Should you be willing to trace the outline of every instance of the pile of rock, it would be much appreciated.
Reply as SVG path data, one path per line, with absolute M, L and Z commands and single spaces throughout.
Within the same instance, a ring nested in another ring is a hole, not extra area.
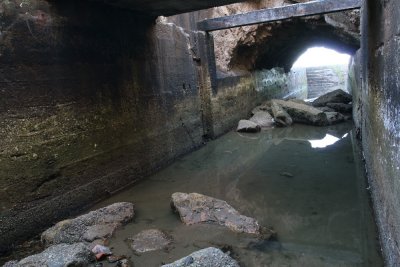
M 42 244 L 47 247 L 43 252 L 25 258 L 19 261 L 6 262 L 5 267 L 34 266 L 51 266 L 55 267 L 78 266 L 103 266 L 102 260 L 106 260 L 114 266 L 125 267 L 132 266 L 126 256 L 120 255 L 115 255 L 111 249 L 105 245 L 105 240 L 113 235 L 117 228 L 132 220 L 135 214 L 133 203 L 123 202 L 110 205 L 77 217 L 59 222 L 41 234 Z M 260 226 L 256 219 L 242 215 L 225 201 L 196 193 L 177 193 L 171 195 L 171 207 L 173 211 L 179 213 L 182 222 L 188 225 L 203 223 L 213 224 L 226 227 L 234 232 L 248 234 L 257 239 L 266 241 L 276 237 L 272 230 Z M 203 267 L 209 266 L 222 267 L 239 267 L 238 262 L 218 248 L 209 247 L 193 253 L 177 261 L 163 266 L 170 267 L 190 266 Z M 140 232 L 128 240 L 133 253 L 140 254 L 158 250 L 167 250 L 173 241 L 173 237 L 158 229 L 149 229 Z
M 288 100 L 279 100 L 275 99 L 267 102 L 262 105 L 255 108 L 252 112 L 253 116 L 248 120 L 240 120 L 237 129 L 238 132 L 258 132 L 263 128 L 267 128 L 275 126 L 282 127 L 286 127 L 292 125 L 294 122 L 318 126 L 326 126 L 342 122 L 351 119 L 352 109 L 352 96 L 340 89 L 322 95 L 311 103 L 296 99 Z
M 88 266 L 97 260 L 101 260 L 107 258 L 109 262 L 118 261 L 117 265 L 128 267 L 127 261 L 124 257 L 114 256 L 110 249 L 100 244 L 107 238 L 111 236 L 117 228 L 132 220 L 134 216 L 134 204 L 126 202 L 120 202 L 108 206 L 88 213 L 73 219 L 64 220 L 59 222 L 55 225 L 42 233 L 41 238 L 43 245 L 47 248 L 42 252 L 38 254 L 30 256 L 19 261 L 15 261 L 7 262 L 4 266 L 10 267 L 25 266 Z

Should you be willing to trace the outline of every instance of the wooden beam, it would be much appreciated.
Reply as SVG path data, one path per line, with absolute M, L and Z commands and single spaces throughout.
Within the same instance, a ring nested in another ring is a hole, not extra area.
M 275 8 L 258 10 L 246 13 L 204 20 L 197 23 L 198 29 L 207 32 L 243 26 L 270 22 L 300 17 L 318 15 L 360 8 L 363 0 L 317 0 L 311 2 L 296 4 Z

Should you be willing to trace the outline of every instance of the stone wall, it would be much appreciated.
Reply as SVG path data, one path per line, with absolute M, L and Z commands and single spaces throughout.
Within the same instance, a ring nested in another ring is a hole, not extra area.
M 196 51 L 195 36 L 190 36 L 174 25 L 161 22 L 155 23 L 155 19 L 130 12 L 84 1 L 63 1 L 51 2 L 40 0 L 25 1 L 19 0 L 8 0 L 0 3 L 0 200 L 0 252 L 6 250 L 19 239 L 26 239 L 51 223 L 77 212 L 87 205 L 107 196 L 168 164 L 175 158 L 194 149 L 203 143 L 202 103 L 199 94 L 199 69 L 193 55 Z
M 400 178 L 400 95 L 400 2 L 396 0 L 369 0 L 364 2 L 364 6 L 362 10 L 362 90 L 361 94 L 362 106 L 361 136 L 368 173 L 370 180 L 375 209 L 385 258 L 387 266 L 399 266 L 400 260 Z
M 288 85 L 288 76 L 281 67 L 276 69 L 256 71 L 250 74 L 230 77 L 220 77 L 217 79 L 216 92 L 211 98 L 213 123 L 215 137 L 223 134 L 237 126 L 238 121 L 242 119 L 248 119 L 251 115 L 252 109 L 266 100 L 277 98 L 283 98 L 291 95 L 292 89 Z

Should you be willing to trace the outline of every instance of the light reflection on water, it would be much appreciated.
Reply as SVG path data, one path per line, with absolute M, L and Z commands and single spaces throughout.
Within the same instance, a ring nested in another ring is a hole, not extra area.
M 136 266 L 158 266 L 163 262 L 171 262 L 201 248 L 213 245 L 230 245 L 243 266 L 384 266 L 377 251 L 376 234 L 368 202 L 364 177 L 357 168 L 359 164 L 354 158 L 350 132 L 352 125 L 348 123 L 327 127 L 317 127 L 298 125 L 288 128 L 269 129 L 258 134 L 241 134 L 231 132 L 216 140 L 209 143 L 203 148 L 180 159 L 169 167 L 150 177 L 145 181 L 98 204 L 95 208 L 119 201 L 132 201 L 137 208 L 136 220 L 116 233 L 110 244 L 117 254 L 130 255 Z M 242 213 L 255 218 L 263 225 L 273 227 L 278 234 L 278 242 L 272 243 L 259 242 L 251 237 L 230 232 L 223 228 L 210 225 L 187 226 L 183 225 L 169 207 L 170 195 L 175 192 L 197 192 L 225 200 Z M 131 252 L 126 240 L 143 229 L 158 228 L 168 232 L 175 240 L 174 246 L 167 251 L 152 252 L 139 256 Z M 327 137 L 337 142 L 319 149 L 312 149 L 310 140 L 323 140 Z

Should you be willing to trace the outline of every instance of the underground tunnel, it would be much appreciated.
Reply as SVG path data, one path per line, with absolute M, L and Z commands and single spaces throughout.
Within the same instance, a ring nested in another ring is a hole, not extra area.
M 400 115 L 399 2 L 394 0 L 316 0 L 206 1 L 165 0 L 161 1 L 96 1 L 1 0 L 0 6 L 0 264 L 7 266 L 364 266 L 399 266 L 400 217 L 399 122 Z M 293 64 L 308 48 L 323 46 L 352 57 L 343 71 L 333 67 L 292 69 Z M 337 100 L 326 101 L 327 95 Z M 239 130 L 242 121 L 247 124 Z

